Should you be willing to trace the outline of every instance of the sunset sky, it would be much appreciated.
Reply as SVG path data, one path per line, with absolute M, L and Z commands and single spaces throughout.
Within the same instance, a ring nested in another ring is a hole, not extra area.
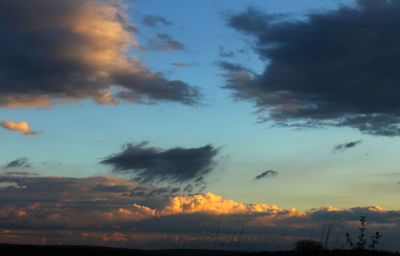
M 325 223 L 334 223 L 334 238 L 330 248 L 346 246 L 342 232 L 355 232 L 360 215 L 366 215 L 369 231 L 383 233 L 381 248 L 400 250 L 396 239 L 400 234 L 400 168 L 398 153 L 400 149 L 400 73 L 398 69 L 400 62 L 400 2 L 387 0 L 309 0 L 305 1 L 289 0 L 208 0 L 196 1 L 174 0 L 25 0 L 21 1 L 5 0 L 0 4 L 0 242 L 84 244 L 144 248 L 226 248 L 229 241 L 243 240 L 241 249 L 285 249 L 300 239 L 319 239 Z

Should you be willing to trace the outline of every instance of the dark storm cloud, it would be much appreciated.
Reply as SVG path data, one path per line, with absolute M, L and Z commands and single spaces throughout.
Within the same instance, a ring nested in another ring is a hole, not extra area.
M 185 48 L 183 44 L 183 43 L 180 42 L 171 37 L 169 34 L 157 34 L 156 37 L 148 39 L 147 45 L 147 49 L 149 50 L 160 51 L 175 51 L 182 50 Z
M 130 48 L 142 49 L 124 11 L 124 7 L 116 1 L 72 0 L 68 1 L 58 0 L 27 0 L 25 1 L 0 1 L 0 107 L 18 108 L 27 107 L 41 107 L 50 105 L 55 102 L 74 102 L 78 100 L 91 99 L 100 104 L 116 104 L 119 99 L 136 102 L 149 101 L 173 101 L 188 104 L 193 104 L 197 102 L 199 93 L 197 88 L 180 81 L 169 81 L 162 74 L 153 72 L 143 65 L 139 59 L 127 54 Z M 161 40 L 171 48 L 176 49 L 181 48 L 180 43 L 161 35 Z
M 210 145 L 196 148 L 173 148 L 165 150 L 149 146 L 146 142 L 139 144 L 126 144 L 121 152 L 110 156 L 103 160 L 101 163 L 113 166 L 115 172 L 129 173 L 134 174 L 137 180 L 141 182 L 168 181 L 166 182 L 193 182 L 199 185 L 204 183 L 202 177 L 210 172 L 214 166 L 214 158 L 217 154 L 219 150 Z
M 165 18 L 161 16 L 155 15 L 145 15 L 142 20 L 142 23 L 146 26 L 151 27 L 155 27 L 158 25 L 163 25 L 168 26 L 172 24 L 170 21 Z
M 14 160 L 5 165 L 5 168 L 19 168 L 17 167 L 24 168 L 30 168 L 31 166 L 27 158 L 22 157 Z
M 362 140 L 356 140 L 358 141 L 353 141 L 345 143 L 339 144 L 334 146 L 333 151 L 334 152 L 340 151 L 344 151 L 348 149 L 353 148 L 362 143 Z
M 269 177 L 273 177 L 278 175 L 278 172 L 277 172 L 273 170 L 268 170 L 266 171 L 265 171 L 255 177 L 256 180 L 258 180 Z
M 396 69 L 400 64 L 400 38 L 394 35 L 399 33 L 400 21 L 400 1 L 383 1 L 359 0 L 355 7 L 343 6 L 336 10 L 312 13 L 302 20 L 294 20 L 266 14 L 251 7 L 240 14 L 230 16 L 228 22 L 235 29 L 253 37 L 256 51 L 265 63 L 265 71 L 261 74 L 255 74 L 237 65 L 235 69 L 227 69 L 227 83 L 225 87 L 233 90 L 237 98 L 253 101 L 262 113 L 261 119 L 274 121 L 278 124 L 294 126 L 344 126 L 358 129 L 364 133 L 375 135 L 394 136 L 400 135 L 400 72 Z

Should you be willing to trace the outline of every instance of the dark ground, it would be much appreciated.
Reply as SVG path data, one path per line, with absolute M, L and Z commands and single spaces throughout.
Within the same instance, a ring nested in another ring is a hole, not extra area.
M 394 253 L 378 251 L 365 251 L 361 252 L 346 250 L 325 251 L 319 252 L 296 253 L 292 251 L 270 252 L 235 252 L 223 251 L 201 250 L 142 250 L 126 249 L 103 247 L 70 246 L 50 246 L 28 245 L 0 244 L 0 255 L 15 255 L 61 256 L 67 255 L 70 256 L 105 256 L 107 255 L 118 256 L 171 256 L 175 255 L 182 256 L 219 256 L 230 255 L 245 256 L 249 255 L 262 256 L 292 256 L 301 255 L 314 256 L 312 255 L 321 256 L 352 256 L 363 255 L 367 256 L 371 255 L 388 256 L 399 256 L 399 253 Z

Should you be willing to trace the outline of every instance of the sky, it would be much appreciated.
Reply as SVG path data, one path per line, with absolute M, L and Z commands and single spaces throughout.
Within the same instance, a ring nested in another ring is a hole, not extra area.
M 359 217 L 364 214 L 371 229 L 383 232 L 381 248 L 400 250 L 395 241 L 400 223 L 398 198 L 400 177 L 397 153 L 400 149 L 400 107 L 398 98 L 400 77 L 396 68 L 400 61 L 397 32 L 400 24 L 400 4 L 395 1 L 351 0 L 286 1 L 276 0 L 229 1 L 139 0 L 74 0 L 68 1 L 40 0 L 6 1 L 0 3 L 0 182 L 0 242 L 84 244 L 144 248 L 227 248 L 227 241 L 244 240 L 239 249 L 286 249 L 299 239 L 318 239 L 324 224 L 332 222 L 338 239 L 327 246 L 338 248 L 346 246 L 342 230 L 356 231 Z

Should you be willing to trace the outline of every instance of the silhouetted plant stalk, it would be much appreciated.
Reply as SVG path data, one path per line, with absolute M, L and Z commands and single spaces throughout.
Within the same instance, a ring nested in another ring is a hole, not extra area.
M 361 216 L 360 219 L 360 225 L 359 229 L 360 233 L 358 237 L 358 242 L 354 243 L 349 233 L 346 233 L 346 241 L 350 248 L 352 249 L 359 250 L 363 250 L 367 249 L 367 243 L 366 232 L 367 230 L 365 226 L 366 224 L 366 216 Z M 375 232 L 374 235 L 371 236 L 371 240 L 369 244 L 368 243 L 368 248 L 372 249 L 376 249 L 375 248 L 378 243 L 381 236 L 379 232 Z
M 329 250 L 330 244 L 332 248 L 331 241 L 331 237 L 333 234 L 335 229 L 337 229 L 340 222 L 339 221 L 339 216 L 338 218 L 337 214 L 326 219 L 322 227 L 322 230 L 320 238 L 320 242 L 325 250 Z M 335 243 L 333 246 L 334 247 L 336 246 L 338 239 L 338 237 L 342 231 L 339 229 Z

